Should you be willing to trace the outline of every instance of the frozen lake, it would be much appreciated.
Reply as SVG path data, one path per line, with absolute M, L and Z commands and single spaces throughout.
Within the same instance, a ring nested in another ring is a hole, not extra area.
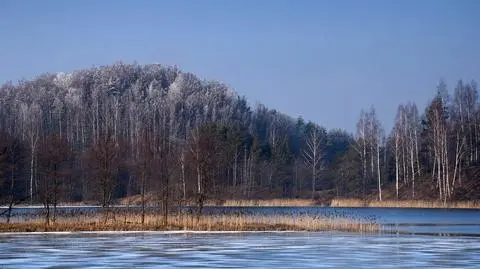
M 207 207 L 204 214 L 231 214 L 288 215 L 299 216 L 304 214 L 311 215 L 341 217 L 380 224 L 383 228 L 383 232 L 372 234 L 325 232 L 310 233 L 304 232 L 193 233 L 175 232 L 79 233 L 0 234 L 0 268 L 200 268 L 383 268 L 480 268 L 480 210 L 470 209 L 422 209 L 400 208 L 336 208 L 314 207 Z M 60 209 L 61 214 L 86 214 L 102 209 L 97 207 L 67 207 Z M 13 213 L 20 218 L 42 213 L 40 208 L 16 208 Z M 120 212 L 126 208 L 117 208 Z
M 136 233 L 62 233 L 52 234 L 0 234 L 0 268 L 225 268 L 448 268 L 480 268 L 480 237 L 470 236 L 441 236 L 402 234 L 374 234 L 362 235 L 358 234 L 321 232 L 313 233 L 291 232 L 215 233 L 181 233 L 140 232 Z

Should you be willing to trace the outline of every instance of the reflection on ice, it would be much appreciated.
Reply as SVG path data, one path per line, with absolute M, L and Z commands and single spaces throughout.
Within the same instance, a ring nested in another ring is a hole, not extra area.
M 121 234 L 93 233 L 14 235 L 0 235 L 0 267 L 10 268 L 71 267 L 81 268 L 86 267 L 109 268 L 169 268 L 185 267 L 202 268 L 243 268 L 247 267 L 264 268 L 427 268 L 478 268 L 480 261 L 480 237 L 447 237 L 412 235 L 375 234 L 365 235 L 338 233 L 166 233 L 147 233 L 125 233 Z

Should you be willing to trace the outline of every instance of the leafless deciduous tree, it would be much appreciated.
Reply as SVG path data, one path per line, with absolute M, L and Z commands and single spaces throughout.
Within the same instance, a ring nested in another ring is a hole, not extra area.
M 116 177 L 118 173 L 121 150 L 116 144 L 111 134 L 106 133 L 100 135 L 98 140 L 91 147 L 89 151 L 90 163 L 90 167 L 96 179 L 99 188 L 102 207 L 107 208 L 109 207 L 112 201 L 112 196 L 114 188 L 116 184 Z
M 362 165 L 362 188 L 363 198 L 367 197 L 366 196 L 366 192 L 367 170 L 367 149 L 368 143 L 367 139 L 368 117 L 367 113 L 363 109 L 360 113 L 360 117 L 357 123 L 356 134 L 356 144 L 353 146 L 360 156 L 361 161 Z
M 56 221 L 57 206 L 60 194 L 61 188 L 64 183 L 66 178 L 71 171 L 69 159 L 71 155 L 69 151 L 68 143 L 66 139 L 62 138 L 60 133 L 54 133 L 49 135 L 40 143 L 39 158 L 40 174 L 39 195 L 46 211 L 45 216 L 45 221 L 48 226 L 50 223 L 50 207 L 53 206 L 53 215 L 51 220 L 54 222 Z
M 304 161 L 307 166 L 311 169 L 311 184 L 312 188 L 311 193 L 311 198 L 314 199 L 315 197 L 315 190 L 317 177 L 322 165 L 322 161 L 324 157 L 324 143 L 325 135 L 321 131 L 319 127 L 312 124 L 308 129 L 308 134 L 305 141 L 306 147 L 303 151 Z

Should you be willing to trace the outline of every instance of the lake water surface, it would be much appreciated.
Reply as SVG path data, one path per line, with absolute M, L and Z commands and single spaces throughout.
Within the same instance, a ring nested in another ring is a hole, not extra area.
M 371 234 L 328 232 L 228 232 L 206 233 L 175 232 L 81 233 L 0 234 L 0 268 L 216 268 L 480 268 L 480 210 L 462 209 L 423 209 L 371 208 L 277 207 L 234 207 L 230 208 L 216 207 L 209 207 L 204 210 L 206 214 L 267 214 L 336 216 L 380 224 L 383 228 L 382 232 Z M 100 210 L 97 208 L 61 208 L 64 214 Z M 25 216 L 38 213 L 38 209 L 20 208 L 13 213 L 18 216 Z
M 320 207 L 209 207 L 204 210 L 208 214 L 217 214 L 228 213 L 270 215 L 268 214 L 283 215 L 314 215 L 332 217 L 350 218 L 355 221 L 359 221 L 380 224 L 386 232 L 416 233 L 438 235 L 476 235 L 480 236 L 480 210 L 476 209 L 443 209 L 435 208 L 431 209 L 417 208 L 342 208 Z

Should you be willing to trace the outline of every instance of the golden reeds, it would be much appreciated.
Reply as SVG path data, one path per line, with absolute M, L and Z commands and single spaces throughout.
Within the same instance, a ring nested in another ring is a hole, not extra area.
M 309 199 L 270 199 L 268 200 L 228 200 L 215 204 L 217 205 L 235 207 L 251 206 L 274 207 L 295 207 L 314 206 L 316 201 Z
M 317 205 L 315 201 L 311 199 L 246 199 L 242 199 L 236 200 L 230 199 L 228 200 L 209 200 L 205 201 L 205 206 L 218 206 L 241 207 L 250 207 L 254 206 L 273 207 L 296 207 L 313 206 Z M 118 205 L 141 205 L 141 197 L 138 195 L 125 198 L 118 201 Z M 154 205 L 158 204 L 158 202 L 154 195 L 150 194 L 146 194 L 146 205 Z M 195 206 L 197 201 L 184 201 L 185 205 Z
M 373 223 L 366 223 L 346 218 L 336 217 L 301 216 L 273 215 L 249 215 L 235 214 L 205 215 L 198 217 L 194 214 L 174 214 L 170 215 L 166 223 L 161 215 L 150 213 L 145 216 L 145 220 L 143 224 L 141 222 L 141 215 L 137 213 L 118 213 L 107 218 L 102 213 L 90 213 L 79 216 L 62 216 L 57 218 L 56 222 L 49 225 L 45 225 L 45 220 L 40 216 L 27 219 L 13 219 L 11 223 L 0 223 L 0 232 L 68 231 L 122 231 L 145 230 L 184 230 L 207 231 L 331 231 L 374 232 L 380 230 L 380 226 Z
M 397 201 L 393 200 L 376 201 L 372 201 L 356 199 L 333 199 L 331 203 L 331 207 L 374 207 L 397 208 L 480 208 L 480 202 L 476 201 L 469 201 L 447 202 L 446 204 L 441 201 L 435 200 L 436 201 L 416 200 L 401 200 Z

